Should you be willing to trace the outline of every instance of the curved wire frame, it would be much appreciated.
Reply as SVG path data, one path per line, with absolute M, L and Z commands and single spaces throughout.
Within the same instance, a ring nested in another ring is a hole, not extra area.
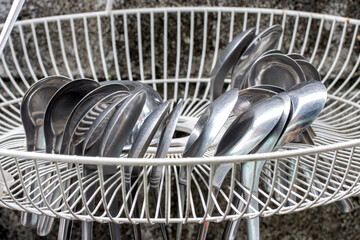
M 319 14 L 282 10 L 242 8 L 183 7 L 171 8 L 116 10 L 40 18 L 16 22 L 0 61 L 0 176 L 7 170 L 15 179 L 13 186 L 5 185 L 6 193 L 0 200 L 0 207 L 63 218 L 86 221 L 126 223 L 165 223 L 216 222 L 241 218 L 266 217 L 276 214 L 286 214 L 330 203 L 356 195 L 359 191 L 360 146 L 358 121 L 360 117 L 359 92 L 359 57 L 358 20 Z M 184 99 L 185 108 L 180 120 L 182 124 L 178 131 L 188 132 L 209 103 L 209 75 L 222 49 L 237 34 L 250 27 L 255 27 L 258 32 L 273 24 L 281 24 L 284 30 L 278 48 L 287 53 L 299 53 L 317 67 L 328 90 L 329 96 L 325 109 L 312 126 L 316 133 L 315 146 L 289 144 L 273 153 L 226 157 L 214 157 L 215 145 L 201 158 L 182 159 L 181 154 L 185 141 L 177 140 L 165 159 L 153 159 L 155 148 L 150 148 L 144 159 L 109 158 L 51 155 L 38 152 L 26 152 L 25 137 L 20 118 L 20 109 L 21 98 L 29 87 L 40 79 L 55 74 L 78 78 L 88 77 L 98 81 L 119 80 L 138 80 L 148 84 L 157 90 L 164 99 Z M 250 192 L 241 185 L 237 174 L 238 162 L 268 160 L 262 172 L 258 197 L 247 193 L 245 200 L 240 191 Z M 211 215 L 204 214 L 208 210 L 207 198 L 215 163 L 232 163 L 232 170 L 228 174 L 218 197 L 213 199 L 216 207 Z M 182 216 L 177 216 L 177 209 L 180 205 L 179 165 L 186 165 L 189 170 L 195 165 L 194 171 L 188 177 L 186 210 Z M 155 203 L 149 193 L 149 175 L 152 165 L 164 165 L 160 184 L 159 201 Z M 124 185 L 124 166 L 136 165 L 141 167 L 141 173 L 129 191 Z M 237 198 L 246 205 L 254 198 L 259 204 L 259 210 L 248 211 L 236 209 L 232 203 Z M 117 173 L 105 181 L 103 176 L 102 165 L 115 164 L 119 167 Z M 131 195 L 140 208 L 140 217 L 133 218 L 134 205 L 128 206 L 125 200 Z M 82 171 L 84 164 L 97 165 L 98 170 L 84 177 Z M 116 198 L 119 209 L 117 215 L 109 216 L 108 208 Z M 51 202 L 48 197 L 58 188 L 62 188 L 59 197 Z M 45 189 L 40 184 L 42 176 L 49 176 L 49 172 L 51 176 Z M 91 197 L 84 197 L 92 186 L 97 189 Z M 76 179 L 68 189 L 65 183 L 72 178 Z M 68 169 L 68 162 L 76 163 L 74 168 Z M 95 206 L 91 211 L 88 206 L 93 199 Z M 35 184 L 40 187 L 31 191 L 29 187 Z M 160 209 L 164 212 L 163 218 L 158 217 Z M 103 197 L 110 194 L 112 198 Z

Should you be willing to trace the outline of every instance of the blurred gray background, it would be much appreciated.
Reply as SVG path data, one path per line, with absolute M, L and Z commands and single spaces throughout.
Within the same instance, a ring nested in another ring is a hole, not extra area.
M 360 239 L 360 199 L 357 197 L 352 199 L 356 209 L 352 213 L 346 214 L 341 213 L 332 205 L 325 206 L 305 211 L 284 216 L 277 216 L 261 219 L 261 225 L 262 239 Z M 306 0 L 295 1 L 283 0 L 268 1 L 254 0 L 230 1 L 222 0 L 200 0 L 188 1 L 172 0 L 168 1 L 160 0 L 153 1 L 147 0 L 136 0 L 132 1 L 118 0 L 114 2 L 114 9 L 149 7 L 184 6 L 220 6 L 253 7 L 287 9 L 323 13 L 360 19 L 360 1 L 318 0 L 320 1 Z M 106 4 L 104 0 L 82 0 L 78 1 L 54 0 L 30 0 L 25 3 L 19 19 L 28 19 L 32 18 L 73 13 L 87 12 L 103 10 Z M 51 235 L 46 237 L 37 237 L 36 230 L 24 228 L 20 223 L 20 213 L 11 211 L 6 209 L 0 209 L 0 239 L 57 239 L 57 225 Z M 144 225 L 143 228 L 144 239 L 161 239 L 160 231 L 157 226 L 150 226 Z M 94 235 L 94 239 L 109 239 L 107 225 L 95 224 Z M 211 224 L 208 239 L 220 239 L 224 224 Z M 12 1 L 0 0 L 0 21 L 4 22 Z M 185 227 L 184 232 L 184 238 L 192 239 L 196 237 L 197 229 L 197 225 L 190 225 Z M 75 223 L 73 235 L 73 239 L 80 239 L 80 223 Z M 131 229 L 129 225 L 123 225 L 122 228 L 123 233 L 127 238 L 131 238 Z M 246 239 L 245 232 L 245 222 L 243 222 L 240 231 L 238 235 L 239 239 Z M 170 233 L 174 236 L 175 230 L 175 226 L 170 226 Z

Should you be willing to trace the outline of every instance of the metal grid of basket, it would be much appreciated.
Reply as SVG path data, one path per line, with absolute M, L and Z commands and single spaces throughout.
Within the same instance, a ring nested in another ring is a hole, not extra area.
M 186 223 L 217 222 L 242 218 L 267 217 L 276 214 L 286 214 L 330 203 L 356 195 L 359 191 L 360 146 L 358 121 L 360 117 L 358 68 L 360 63 L 358 34 L 359 20 L 312 13 L 269 9 L 193 7 L 115 10 L 49 17 L 16 22 L 0 62 L 0 174 L 7 170 L 16 180 L 11 187 L 5 184 L 6 193 L 0 200 L 0 206 L 15 210 L 63 218 L 86 221 L 125 223 Z M 214 157 L 214 149 L 210 149 L 202 158 L 182 158 L 183 143 L 173 146 L 165 159 L 153 159 L 155 148 L 150 148 L 144 159 L 108 158 L 51 155 L 38 152 L 25 152 L 25 136 L 20 117 L 20 102 L 26 89 L 43 77 L 54 74 L 67 76 L 71 78 L 86 77 L 103 81 L 123 79 L 141 81 L 152 86 L 166 99 L 184 99 L 185 108 L 182 114 L 182 128 L 177 130 L 188 133 L 192 125 L 209 103 L 210 72 L 222 48 L 238 33 L 250 27 L 256 27 L 257 32 L 274 24 L 280 24 L 285 29 L 278 48 L 286 52 L 298 52 L 317 67 L 328 90 L 329 96 L 325 109 L 312 126 L 316 133 L 315 146 L 288 144 L 277 152 L 227 157 Z M 109 216 L 105 196 L 102 165 L 118 165 L 118 172 L 110 179 L 113 193 L 122 198 L 122 194 L 127 194 L 122 177 L 124 166 L 140 166 L 142 170 L 137 181 L 138 187 L 133 197 L 140 210 L 140 218 L 132 217 L 133 208 L 124 202 L 119 202 L 119 213 L 115 216 Z M 260 208 L 250 213 L 236 210 L 232 204 L 235 197 L 247 204 L 250 199 L 243 199 L 237 192 L 237 188 L 243 188 L 236 174 L 237 164 L 242 162 L 268 160 L 262 174 L 258 201 Z M 53 173 L 48 188 L 54 189 L 72 177 L 77 178 L 70 194 L 79 193 L 74 205 L 67 204 L 70 198 L 66 190 L 55 202 L 48 202 L 46 189 L 40 188 L 36 197 L 23 190 L 49 173 Z M 232 168 L 216 199 L 214 212 L 208 216 L 207 191 L 210 187 L 214 164 L 231 162 Z M 180 165 L 195 166 L 187 185 L 187 197 L 184 214 L 177 217 L 177 208 L 180 204 L 178 173 Z M 149 173 L 153 165 L 165 165 L 160 191 L 161 201 L 153 203 L 149 189 Z M 89 183 L 94 183 L 98 187 L 93 197 L 96 201 L 94 211 L 89 211 L 83 197 L 88 189 L 82 186 Z M 83 164 L 97 165 L 99 170 L 86 177 L 81 176 Z M 279 164 L 286 170 L 290 180 L 281 179 Z M 326 181 L 317 182 L 319 195 L 313 195 L 315 178 L 322 178 Z M 164 210 L 164 218 L 159 218 L 159 208 Z M 76 167 L 72 169 L 67 168 L 69 162 L 75 163 Z M 337 188 L 329 187 L 331 181 Z M 64 27 L 72 31 L 63 31 Z

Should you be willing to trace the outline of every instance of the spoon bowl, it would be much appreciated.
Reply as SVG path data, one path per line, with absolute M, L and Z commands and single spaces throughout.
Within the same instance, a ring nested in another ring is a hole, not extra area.
M 262 54 L 271 49 L 274 49 L 278 43 L 283 30 L 280 25 L 275 25 L 268 28 L 263 31 L 255 37 L 255 38 L 244 51 L 242 55 L 241 55 L 233 69 L 231 79 L 232 79 L 231 83 L 231 87 L 234 88 L 243 89 L 243 85 L 247 78 L 249 70 L 256 59 L 258 59 Z
M 229 71 L 233 66 L 233 63 L 236 62 L 243 52 L 254 38 L 255 34 L 255 28 L 251 28 L 241 33 L 234 38 L 226 47 L 218 59 L 215 66 L 211 72 L 210 80 L 211 84 L 210 92 L 211 100 L 213 101 L 221 95 L 224 84 L 225 77 Z
M 249 76 L 245 85 L 245 87 L 265 84 L 274 85 L 280 87 L 284 89 L 288 89 L 297 84 L 306 81 L 306 78 L 301 68 L 295 61 L 288 57 L 282 54 L 276 54 L 272 53 L 261 57 L 255 61 L 249 72 Z

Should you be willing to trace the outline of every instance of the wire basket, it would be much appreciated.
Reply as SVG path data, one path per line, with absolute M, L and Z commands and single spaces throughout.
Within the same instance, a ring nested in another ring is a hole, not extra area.
M 10 172 L 15 181 L 11 186 L 5 184 L 5 193 L 0 200 L 0 206 L 15 210 L 61 218 L 86 221 L 125 223 L 185 223 L 218 222 L 243 218 L 266 217 L 276 214 L 285 214 L 327 204 L 356 195 L 359 191 L 360 166 L 359 83 L 358 73 L 360 48 L 358 34 L 359 20 L 312 13 L 282 10 L 240 8 L 182 7 L 174 8 L 115 10 L 40 18 L 16 22 L 0 61 L 0 173 Z M 153 159 L 155 148 L 150 148 L 144 159 L 128 159 L 125 154 L 119 158 L 109 158 L 51 155 L 38 152 L 26 152 L 25 136 L 20 117 L 20 105 L 23 94 L 33 83 L 44 77 L 55 74 L 68 76 L 73 79 L 86 77 L 101 81 L 116 80 L 139 80 L 155 88 L 165 99 L 184 99 L 185 105 L 177 131 L 183 136 L 188 135 L 197 119 L 209 103 L 209 75 L 221 51 L 235 35 L 250 27 L 256 27 L 257 32 L 273 24 L 281 24 L 284 30 L 278 48 L 285 52 L 302 54 L 317 67 L 328 90 L 329 95 L 325 109 L 312 126 L 316 134 L 315 146 L 288 144 L 277 152 L 228 157 L 214 157 L 216 144 L 201 158 L 181 158 L 186 138 L 176 138 L 166 159 Z M 236 198 L 247 204 L 251 198 L 244 199 L 239 194 L 239 189 L 247 190 L 241 184 L 237 175 L 238 162 L 268 160 L 262 172 L 258 197 L 248 194 L 259 203 L 259 209 L 248 212 L 236 210 L 232 203 Z M 232 167 L 215 201 L 215 209 L 212 214 L 206 214 L 209 206 L 206 201 L 215 164 L 231 163 Z M 186 201 L 184 214 L 177 215 L 180 196 L 178 173 L 180 164 L 195 168 L 188 180 Z M 154 203 L 149 190 L 149 173 L 153 165 L 164 165 L 159 201 Z M 141 173 L 135 183 L 139 186 L 126 191 L 123 176 L 124 166 L 141 166 Z M 29 186 L 51 173 L 47 190 L 40 186 L 36 195 L 25 191 Z M 64 189 L 55 201 L 49 202 L 49 190 L 64 186 L 66 181 L 71 178 L 77 179 L 68 189 Z M 90 212 L 84 197 L 90 183 L 97 187 L 93 196 L 96 208 Z M 118 198 L 119 213 L 113 217 L 109 215 L 107 197 L 110 193 Z M 104 183 L 102 165 L 118 165 L 118 172 Z M 129 194 L 134 194 L 134 200 L 140 208 L 140 217 L 131 217 L 134 209 L 123 201 Z M 86 177 L 82 176 L 83 164 L 97 165 L 98 170 Z M 79 193 L 76 201 L 69 204 L 75 193 Z M 104 190 L 104 184 L 112 184 L 109 191 Z M 69 162 L 76 163 L 74 168 L 68 169 Z M 160 208 L 164 213 L 164 217 L 159 217 Z

